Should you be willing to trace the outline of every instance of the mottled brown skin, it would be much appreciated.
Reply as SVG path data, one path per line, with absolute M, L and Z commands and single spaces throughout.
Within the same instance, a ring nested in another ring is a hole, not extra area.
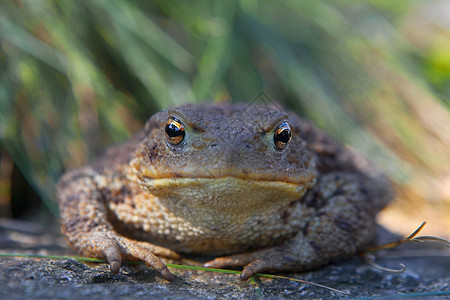
M 182 106 L 157 113 L 149 119 L 144 130 L 125 143 L 112 147 L 91 166 L 68 172 L 62 177 L 57 186 L 63 232 L 70 245 L 85 256 L 106 258 L 113 273 L 117 273 L 123 260 L 142 260 L 170 281 L 173 276 L 158 256 L 178 259 L 180 254 L 230 255 L 216 258 L 204 265 L 211 267 L 245 266 L 240 278 L 247 279 L 257 272 L 301 271 L 318 267 L 338 258 L 347 257 L 366 247 L 373 240 L 376 214 L 392 199 L 388 180 L 366 161 L 292 113 L 280 111 L 274 107 L 242 104 L 205 104 Z M 171 145 L 165 134 L 165 126 L 171 116 L 177 118 L 184 127 L 186 135 L 180 145 Z M 293 136 L 283 149 L 276 149 L 273 136 L 279 125 L 288 121 Z

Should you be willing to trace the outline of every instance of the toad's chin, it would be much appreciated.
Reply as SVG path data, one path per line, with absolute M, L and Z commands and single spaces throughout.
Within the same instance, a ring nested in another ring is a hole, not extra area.
M 268 213 L 276 210 L 300 198 L 306 191 L 310 185 L 290 183 L 279 181 L 248 180 L 229 176 L 218 178 L 168 178 L 156 179 L 146 178 L 140 179 L 141 186 L 159 199 L 164 206 L 184 217 L 190 218 L 194 218 L 200 214 L 215 214 L 220 213 L 224 219 L 240 216 L 245 218 L 258 213 Z

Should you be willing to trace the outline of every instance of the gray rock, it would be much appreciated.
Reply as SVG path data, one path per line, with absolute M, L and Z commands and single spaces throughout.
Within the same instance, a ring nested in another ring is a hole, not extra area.
M 450 260 L 448 256 L 443 255 L 434 257 L 383 258 L 376 262 L 388 267 L 399 268 L 399 261 L 407 266 L 407 270 L 399 275 L 376 269 L 356 257 L 328 265 L 316 271 L 297 274 L 285 274 L 291 277 L 310 281 L 348 292 L 348 296 L 310 285 L 279 279 L 257 278 L 257 288 L 249 282 L 242 282 L 236 275 L 199 271 L 172 269 L 177 279 L 170 283 L 162 279 L 154 272 L 144 265 L 125 265 L 119 275 L 112 275 L 106 264 L 85 264 L 72 259 L 57 260 L 26 258 L 0 258 L 0 298 L 17 299 L 64 298 L 68 297 L 72 299 L 85 298 L 94 299 L 109 296 L 124 298 L 153 297 L 164 299 L 182 299 L 191 298 L 195 299 L 216 298 L 257 298 L 261 297 L 271 299 L 284 298 L 288 299 L 309 298 L 334 298 L 383 296 L 387 297 L 418 296 L 425 298 L 442 295 L 450 296 Z M 392 251 L 400 256 L 407 255 L 409 250 Z
M 126 264 L 118 275 L 112 275 L 107 264 L 83 263 L 73 259 L 45 259 L 0 257 L 0 299 L 58 299 L 63 298 L 78 299 L 82 298 L 103 299 L 107 296 L 126 298 L 154 297 L 160 299 L 207 299 L 216 298 L 277 299 L 282 298 L 288 299 L 309 298 L 313 299 L 334 298 L 363 298 L 370 297 L 391 299 L 415 296 L 415 299 L 444 298 L 450 297 L 450 248 L 434 243 L 415 243 L 402 246 L 396 249 L 379 253 L 377 263 L 385 267 L 399 269 L 402 262 L 408 269 L 402 273 L 391 273 L 374 268 L 358 257 L 336 262 L 314 271 L 294 274 L 281 274 L 289 277 L 301 279 L 328 286 L 349 293 L 345 295 L 311 285 L 280 279 L 257 278 L 254 286 L 250 281 L 244 282 L 236 275 L 202 271 L 171 269 L 176 277 L 175 282 L 167 282 L 151 269 L 144 265 Z M 16 247 L 8 249 L 2 244 L 3 252 L 13 253 L 21 250 Z M 385 233 L 379 239 L 384 238 L 383 244 L 394 238 Z M 62 251 L 56 249 L 46 250 L 54 253 Z

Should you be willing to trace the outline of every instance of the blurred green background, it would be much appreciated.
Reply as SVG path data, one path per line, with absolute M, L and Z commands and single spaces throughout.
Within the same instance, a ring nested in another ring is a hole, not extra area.
M 396 203 L 381 216 L 380 222 L 398 231 L 410 232 L 424 220 L 428 220 L 431 232 L 448 236 L 450 201 L 450 1 L 296 1 L 243 0 L 213 1 L 143 1 L 97 0 L 83 1 L 5 0 L 0 2 L 0 212 L 2 217 L 27 218 L 45 213 L 46 208 L 56 215 L 54 184 L 63 171 L 89 163 L 106 145 L 124 140 L 153 113 L 163 108 L 189 102 L 218 101 L 251 101 L 262 91 L 331 134 L 335 138 L 367 155 L 394 180 L 398 195 Z

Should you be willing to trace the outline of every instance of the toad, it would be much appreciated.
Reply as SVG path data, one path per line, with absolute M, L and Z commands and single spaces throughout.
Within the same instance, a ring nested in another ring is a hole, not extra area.
M 274 106 L 239 104 L 189 104 L 155 113 L 146 123 L 144 129 L 122 144 L 111 147 L 91 165 L 67 172 L 56 185 L 63 233 L 70 246 L 83 255 L 106 259 L 113 274 L 118 272 L 124 260 L 142 260 L 168 280 L 173 280 L 173 276 L 159 257 L 179 259 L 181 255 L 196 254 L 217 257 L 204 265 L 216 268 L 244 266 L 240 277 L 245 280 L 260 272 L 302 271 L 315 268 L 340 258 L 351 256 L 370 244 L 374 240 L 375 216 L 393 197 L 387 178 L 362 157 L 338 143 L 294 113 L 278 109 Z

